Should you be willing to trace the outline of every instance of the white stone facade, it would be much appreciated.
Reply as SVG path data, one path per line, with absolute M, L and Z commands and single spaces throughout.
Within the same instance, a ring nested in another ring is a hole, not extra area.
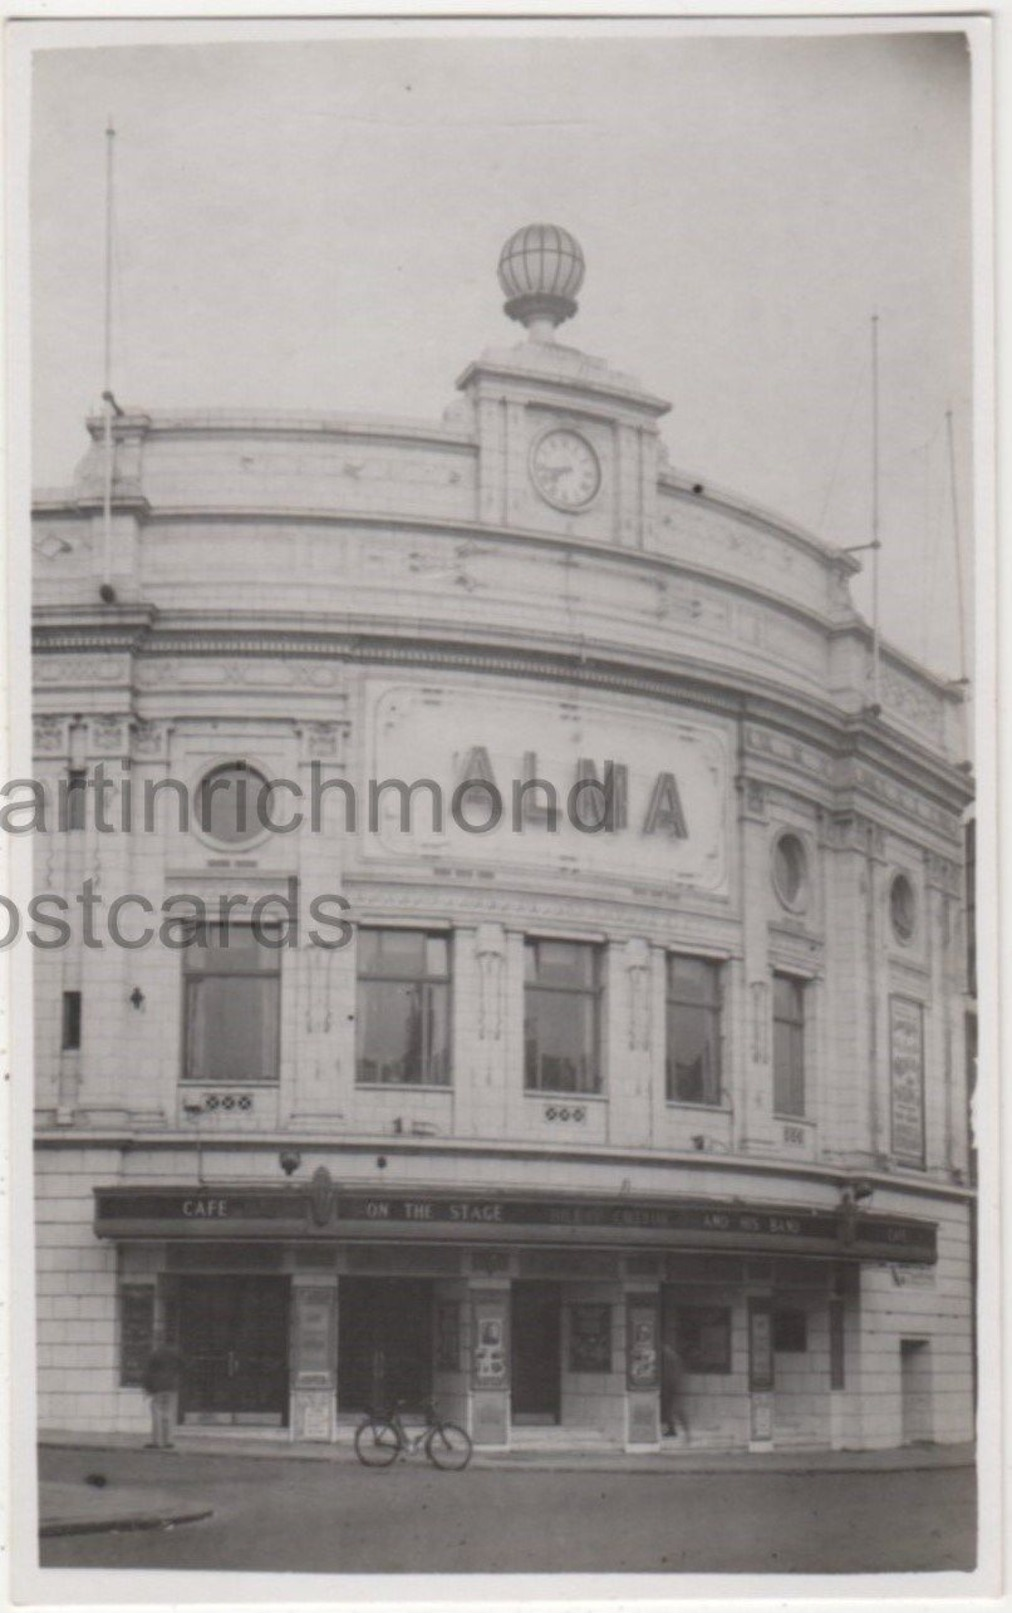
M 359 1279 L 424 1284 L 437 1337 L 423 1369 L 440 1403 L 492 1447 L 524 1437 L 515 1409 L 517 1285 L 539 1281 L 557 1312 L 557 1404 L 542 1417 L 566 1434 L 646 1447 L 659 1440 L 660 1383 L 629 1358 L 637 1317 L 693 1311 L 719 1367 L 687 1373 L 684 1397 L 695 1442 L 713 1446 L 889 1446 L 913 1439 L 960 1441 L 972 1435 L 972 1308 L 965 1086 L 961 815 L 970 796 L 960 758 L 958 697 L 940 680 L 886 649 L 880 710 L 870 707 L 870 633 L 848 599 L 849 556 L 668 468 L 657 425 L 667 406 L 574 348 L 531 342 L 487 353 L 465 373 L 443 424 L 127 414 L 116 419 L 112 531 L 103 530 L 101 425 L 71 489 L 39 495 L 36 519 L 36 769 L 53 796 L 70 769 L 130 781 L 137 813 L 146 781 L 179 780 L 191 800 L 209 769 L 239 759 L 271 779 L 353 786 L 360 822 L 345 828 L 346 794 L 328 790 L 320 824 L 230 847 L 176 823 L 177 798 L 166 790 L 151 828 L 47 830 L 37 836 L 37 888 L 73 899 L 88 877 L 102 897 L 259 896 L 296 889 L 304 923 L 281 958 L 278 1078 L 254 1083 L 186 1082 L 181 954 L 165 947 L 67 946 L 37 953 L 39 1413 L 45 1427 L 143 1430 L 145 1398 L 124 1363 L 129 1329 L 172 1327 L 199 1277 L 269 1276 L 283 1286 L 288 1338 L 281 1426 L 297 1437 L 345 1437 L 350 1409 L 339 1405 L 341 1315 Z M 309 901 L 340 894 L 354 926 L 412 926 L 450 939 L 450 1081 L 368 1085 L 356 1075 L 357 942 L 329 951 L 309 942 Z M 584 760 L 628 769 L 628 822 L 602 836 L 530 825 L 481 837 L 419 819 L 402 835 L 386 805 L 368 826 L 369 779 L 434 777 L 449 799 L 476 747 L 484 751 L 506 798 L 529 763 L 567 789 Z M 550 1094 L 525 1088 L 524 937 L 576 939 L 599 949 L 601 1091 Z M 666 1087 L 665 958 L 677 953 L 720 965 L 720 1093 L 709 1103 L 672 1101 Z M 574 433 L 593 450 L 600 484 L 585 509 L 565 511 L 538 492 L 531 458 L 551 431 Z M 775 1112 L 773 994 L 778 972 L 804 988 L 804 1113 Z M 400 1238 L 342 1222 L 341 1192 L 430 1207 L 432 1223 Z M 265 1234 L 260 1211 L 286 1192 L 304 1198 L 320 1169 L 339 1197 L 321 1222 Z M 784 832 L 801 844 L 805 875 L 795 901 L 777 893 L 772 858 Z M 648 827 L 659 776 L 676 780 L 686 833 Z M 752 1209 L 756 1225 L 696 1236 L 677 1217 Z M 607 1206 L 642 1206 L 672 1230 L 618 1236 Z M 772 1353 L 772 1385 L 759 1368 L 767 1311 L 794 1343 Z M 82 994 L 80 1048 L 62 1047 L 66 993 Z M 564 1205 L 595 1205 L 579 1235 L 548 1230 Z M 908 935 L 891 909 L 898 874 L 913 892 Z M 453 1207 L 503 1218 L 483 1227 L 447 1220 Z M 806 1242 L 809 1215 L 833 1222 L 829 1243 Z M 193 1227 L 192 1207 L 219 1204 L 218 1225 Z M 289 1183 L 278 1164 L 285 1148 L 301 1156 Z M 502 1346 L 500 1377 L 478 1364 Z M 227 1405 L 202 1420 L 235 1423 Z M 113 1193 L 104 1222 L 94 1194 Z

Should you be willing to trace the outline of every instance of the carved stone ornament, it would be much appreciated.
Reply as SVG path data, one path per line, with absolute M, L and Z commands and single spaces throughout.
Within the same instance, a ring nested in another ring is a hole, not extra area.
M 957 864 L 951 860 L 931 852 L 925 852 L 925 868 L 927 880 L 930 885 L 950 895 L 959 895 L 961 882 L 960 870 Z
M 127 721 L 119 716 L 97 716 L 90 719 L 90 742 L 92 750 L 105 753 L 128 753 Z
M 643 939 L 631 939 L 626 946 L 626 965 L 629 983 L 628 1046 L 631 1051 L 647 1051 L 651 1044 L 651 962 L 649 946 Z
M 163 724 L 143 719 L 136 719 L 133 723 L 133 755 L 147 757 L 156 756 L 161 752 L 165 741 L 165 729 Z
M 65 656 L 39 653 L 35 658 L 32 675 L 37 683 L 59 686 L 95 685 L 101 683 L 129 683 L 129 656 L 87 655 Z
M 309 757 L 338 762 L 343 760 L 343 743 L 347 730 L 347 724 L 330 721 L 311 721 L 304 724 L 304 730 L 306 753 Z
M 765 814 L 766 802 L 764 785 L 760 782 L 752 779 L 745 779 L 745 803 L 746 811 L 755 816 L 762 818 Z
M 67 719 L 54 716 L 43 716 L 35 719 L 33 739 L 34 751 L 39 754 L 50 754 L 66 752 L 68 747 L 67 732 Z
M 769 1035 L 769 999 L 770 989 L 767 981 L 755 981 L 750 987 L 752 1029 L 752 1061 L 757 1064 L 764 1064 L 768 1061 Z
M 334 1184 L 330 1173 L 326 1166 L 321 1165 L 314 1172 L 309 1185 L 309 1195 L 310 1209 L 313 1222 L 318 1228 L 328 1224 L 332 1216 L 334 1204 L 335 1192 Z
M 481 924 L 476 932 L 476 952 L 479 976 L 479 1023 L 478 1032 L 480 1040 L 498 1042 L 502 1037 L 505 936 L 501 925 Z
M 938 740 L 941 738 L 943 722 L 941 700 L 932 691 L 917 682 L 915 678 L 897 668 L 886 666 L 881 673 L 882 700 L 887 711 Z

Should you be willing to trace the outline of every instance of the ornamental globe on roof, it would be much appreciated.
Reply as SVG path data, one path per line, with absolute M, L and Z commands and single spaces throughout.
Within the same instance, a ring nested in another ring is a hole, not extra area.
M 549 224 L 531 224 L 515 232 L 504 245 L 499 259 L 498 280 L 507 298 L 505 312 L 525 325 L 533 339 L 550 339 L 554 328 L 577 312 L 576 295 L 582 286 L 585 270 L 584 254 L 575 238 L 561 227 Z

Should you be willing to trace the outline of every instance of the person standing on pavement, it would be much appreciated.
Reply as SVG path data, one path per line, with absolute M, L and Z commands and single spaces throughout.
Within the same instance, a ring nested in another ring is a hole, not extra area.
M 152 1437 L 147 1448 L 174 1449 L 171 1435 L 175 1420 L 177 1394 L 179 1385 L 180 1365 L 178 1353 L 163 1341 L 157 1341 L 146 1364 L 143 1386 L 150 1398 L 152 1422 Z
M 680 1428 L 687 1444 L 690 1438 L 690 1431 L 685 1409 L 684 1393 L 685 1371 L 682 1359 L 674 1343 L 665 1339 L 662 1352 L 662 1412 L 663 1430 L 666 1435 L 674 1437 Z

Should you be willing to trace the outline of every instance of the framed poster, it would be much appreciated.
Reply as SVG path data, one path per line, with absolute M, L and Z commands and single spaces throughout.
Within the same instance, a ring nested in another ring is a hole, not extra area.
M 569 1371 L 583 1373 L 607 1373 L 611 1371 L 611 1305 L 604 1303 L 580 1303 L 569 1306 Z
M 331 1383 L 335 1368 L 334 1325 L 336 1294 L 333 1288 L 315 1287 L 298 1287 L 296 1291 L 295 1357 L 298 1381 L 305 1385 L 322 1385 Z
M 750 1299 L 748 1306 L 749 1375 L 749 1389 L 754 1392 L 763 1392 L 772 1390 L 774 1386 L 773 1319 L 771 1303 L 767 1300 Z
M 508 1387 L 509 1378 L 507 1312 L 508 1297 L 499 1291 L 474 1296 L 474 1314 L 472 1357 L 472 1380 L 476 1389 L 504 1389 Z
M 630 1390 L 654 1389 L 659 1386 L 658 1329 L 658 1310 L 656 1301 L 650 1298 L 628 1300 L 627 1385 Z
M 893 995 L 890 999 L 890 1080 L 891 1152 L 895 1159 L 920 1168 L 925 1164 L 924 1061 L 923 1052 L 923 1007 L 919 1002 Z

